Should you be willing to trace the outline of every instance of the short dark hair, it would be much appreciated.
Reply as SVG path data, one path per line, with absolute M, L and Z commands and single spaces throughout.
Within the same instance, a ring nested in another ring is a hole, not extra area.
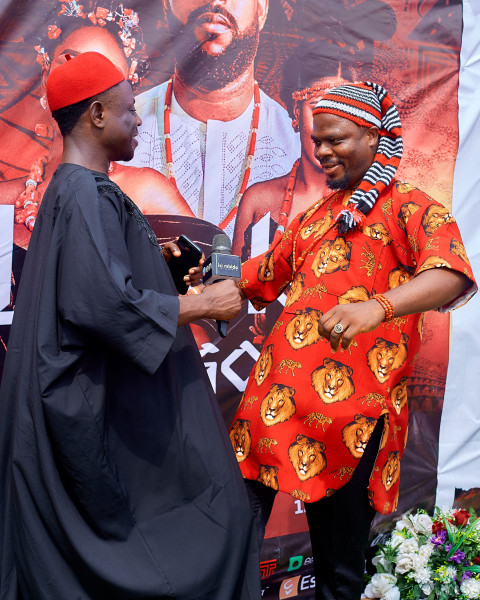
M 95 101 L 99 96 L 94 96 L 65 107 L 52 111 L 52 115 L 59 127 L 61 133 L 63 137 L 69 135 L 73 130 L 81 116 L 84 114 L 94 100 Z
M 81 116 L 85 113 L 93 102 L 104 100 L 105 96 L 115 90 L 119 84 L 117 84 L 101 93 L 71 105 L 64 107 L 52 112 L 52 116 L 56 120 L 63 138 L 72 132 Z

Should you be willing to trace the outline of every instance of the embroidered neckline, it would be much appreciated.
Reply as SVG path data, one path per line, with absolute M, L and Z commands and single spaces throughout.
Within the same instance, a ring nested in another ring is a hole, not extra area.
M 254 156 L 259 123 L 260 109 L 260 92 L 257 80 L 254 83 L 254 105 L 247 148 L 247 152 L 244 164 L 244 170 L 239 190 L 235 197 L 234 204 L 226 216 L 218 226 L 223 230 L 227 227 L 237 214 L 239 204 L 243 195 L 247 188 Z M 174 78 L 173 76 L 168 83 L 165 96 L 164 112 L 163 116 L 164 120 L 164 147 L 167 172 L 167 176 L 172 183 L 178 188 L 174 175 L 173 168 L 173 155 L 171 139 L 171 126 L 170 121 Z
M 135 218 L 137 224 L 145 230 L 151 243 L 155 246 L 161 249 L 157 237 L 150 224 L 146 218 L 137 206 L 121 189 L 117 184 L 110 180 L 98 175 L 94 175 L 97 187 L 98 193 L 107 192 L 112 192 L 123 201 L 127 213 Z

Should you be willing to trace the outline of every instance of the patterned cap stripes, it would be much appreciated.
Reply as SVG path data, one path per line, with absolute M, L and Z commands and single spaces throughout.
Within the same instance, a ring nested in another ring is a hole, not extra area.
M 352 121 L 361 126 L 368 127 L 375 126 L 379 128 L 379 141 L 374 161 L 365 174 L 358 187 L 352 195 L 348 207 L 340 213 L 339 218 L 340 229 L 342 233 L 354 228 L 360 220 L 357 215 L 359 210 L 364 216 L 371 210 L 379 195 L 391 182 L 400 162 L 403 152 L 402 128 L 398 112 L 391 98 L 386 90 L 378 84 L 369 82 L 342 85 L 331 90 L 321 98 L 314 109 L 313 114 L 324 113 L 334 114 Z

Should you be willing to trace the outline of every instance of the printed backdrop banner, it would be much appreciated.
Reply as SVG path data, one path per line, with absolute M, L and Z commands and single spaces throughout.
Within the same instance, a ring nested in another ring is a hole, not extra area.
M 404 130 L 405 154 L 397 175 L 451 208 L 453 175 L 458 146 L 458 92 L 463 10 L 478 21 L 477 0 L 424 0 L 194 0 L 132 0 L 123 4 L 109 0 L 13 0 L 0 8 L 0 217 L 0 311 L 0 377 L 25 254 L 42 196 L 61 157 L 61 137 L 46 105 L 45 81 L 49 71 L 70 55 L 92 50 L 102 52 L 120 67 L 134 86 L 137 109 L 144 123 L 133 162 L 111 165 L 109 174 L 148 216 L 161 242 L 186 234 L 210 254 L 213 235 L 223 231 L 231 235 L 234 251 L 244 259 L 265 251 L 275 232 L 323 195 L 325 179 L 313 156 L 311 134 L 313 106 L 324 90 L 345 80 L 373 80 L 388 88 L 399 110 Z M 411 415 L 398 512 L 375 520 L 373 533 L 383 533 L 397 514 L 418 505 L 432 510 L 436 498 L 439 435 L 449 354 L 449 316 L 430 312 L 425 318 L 423 345 L 408 385 Z M 212 322 L 202 321 L 192 327 L 209 376 L 229 426 L 263 342 L 284 302 L 284 295 L 260 314 L 249 307 L 229 325 L 229 335 L 222 340 Z M 264 598 L 314 597 L 314 576 L 303 502 L 279 493 L 268 528 L 261 558 Z M 458 486 L 457 500 L 479 498 L 479 483 L 467 476 L 457 482 L 447 478 L 444 496 L 452 503 Z M 462 419 L 448 420 L 448 452 L 443 455 L 443 471 L 448 471 L 458 444 L 467 447 L 472 436 L 459 440 Z M 458 198 L 453 209 L 463 216 L 461 225 L 472 228 L 474 185 Z M 461 390 L 463 407 L 474 390 L 454 382 L 457 375 L 467 376 L 460 366 L 449 378 L 449 389 Z M 457 340 L 452 351 L 478 358 L 478 341 L 472 337 L 468 349 Z M 466 473 L 472 456 L 479 462 L 478 442 L 464 453 Z M 466 179 L 473 170 L 474 151 L 462 162 Z M 466 240 L 469 253 L 478 257 L 479 239 Z M 461 315 L 468 322 L 468 306 Z M 471 414 L 472 428 L 479 423 Z

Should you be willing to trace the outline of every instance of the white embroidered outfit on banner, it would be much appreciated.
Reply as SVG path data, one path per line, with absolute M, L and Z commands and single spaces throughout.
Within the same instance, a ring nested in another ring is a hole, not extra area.
M 173 156 L 173 172 L 179 191 L 195 214 L 200 218 L 218 225 L 225 217 L 232 207 L 242 181 L 254 103 L 253 98 L 246 110 L 238 117 L 230 121 L 221 121 L 210 119 L 204 123 L 189 116 L 180 106 L 173 95 L 170 119 Z M 301 154 L 298 135 L 293 131 L 288 113 L 275 101 L 260 90 L 261 103 L 259 123 L 254 157 L 249 180 L 249 185 L 281 176 L 289 172 L 295 159 Z M 168 81 L 136 97 L 136 108 L 142 122 L 137 139 L 139 143 L 133 159 L 127 165 L 139 167 L 152 167 L 167 176 L 163 130 L 165 95 Z M 226 229 L 227 233 L 233 233 L 234 219 Z

